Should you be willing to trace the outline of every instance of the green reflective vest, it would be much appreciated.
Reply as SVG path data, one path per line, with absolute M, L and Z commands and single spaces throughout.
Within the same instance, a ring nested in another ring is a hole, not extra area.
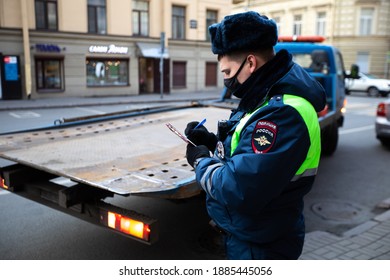
M 283 97 L 283 102 L 288 105 L 294 107 L 302 117 L 305 123 L 308 130 L 311 145 L 310 146 L 305 160 L 297 171 L 295 176 L 292 181 L 298 180 L 300 177 L 316 175 L 321 153 L 321 137 L 319 124 L 317 114 L 314 109 L 312 105 L 305 99 L 297 96 L 285 94 Z M 267 102 L 261 106 L 251 113 L 246 114 L 240 121 L 235 130 L 232 137 L 231 144 L 231 156 L 237 147 L 240 140 L 241 132 L 245 125 L 248 120 L 258 111 L 269 104 Z

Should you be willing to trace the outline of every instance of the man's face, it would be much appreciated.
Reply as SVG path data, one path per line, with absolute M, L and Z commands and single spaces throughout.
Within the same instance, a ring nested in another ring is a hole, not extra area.
M 247 60 L 247 58 L 241 60 L 236 58 L 234 59 L 231 57 L 227 55 L 221 57 L 219 61 L 220 63 L 220 69 L 223 75 L 223 79 L 228 79 L 234 76 L 237 72 L 242 64 L 244 63 L 244 64 L 240 72 L 237 77 L 238 82 L 241 84 L 245 82 L 249 77 L 251 75 L 250 66 Z

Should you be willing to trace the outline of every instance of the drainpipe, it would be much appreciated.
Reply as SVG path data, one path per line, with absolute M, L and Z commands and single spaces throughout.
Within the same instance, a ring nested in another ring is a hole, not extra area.
M 25 71 L 25 88 L 27 99 L 31 99 L 31 89 L 32 85 L 31 78 L 31 66 L 30 47 L 29 34 L 28 21 L 27 4 L 27 0 L 20 0 L 21 4 L 22 20 L 23 42 L 24 53 Z

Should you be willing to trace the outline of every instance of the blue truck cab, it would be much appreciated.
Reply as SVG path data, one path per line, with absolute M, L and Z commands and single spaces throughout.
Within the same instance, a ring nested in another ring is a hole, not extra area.
M 342 55 L 338 49 L 329 45 L 322 44 L 324 38 L 319 36 L 289 36 L 285 37 L 280 37 L 278 43 L 275 47 L 276 52 L 284 48 L 293 55 L 293 61 L 300 65 L 321 83 L 326 92 L 327 98 L 327 107 L 319 115 L 319 120 L 321 128 L 322 152 L 323 155 L 330 155 L 334 153 L 337 147 L 338 141 L 338 130 L 343 124 L 344 118 L 346 89 L 345 88 L 345 70 Z

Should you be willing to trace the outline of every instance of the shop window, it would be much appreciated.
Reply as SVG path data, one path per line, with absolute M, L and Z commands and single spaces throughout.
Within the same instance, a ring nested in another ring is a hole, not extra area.
M 107 32 L 106 6 L 106 0 L 88 0 L 88 33 L 106 34 Z
M 52 30 L 56 31 L 58 29 L 57 18 L 57 0 L 35 0 L 35 12 L 36 24 L 36 28 L 40 30 Z
M 172 66 L 173 68 L 173 77 L 172 86 L 175 88 L 182 88 L 186 87 L 186 62 L 176 61 L 174 61 Z
M 129 61 L 124 59 L 115 59 L 87 58 L 86 62 L 87 80 L 87 86 L 129 86 L 129 81 L 128 79 L 129 75 Z
M 36 58 L 35 62 L 36 66 L 36 83 L 38 91 L 51 91 L 49 92 L 58 91 L 64 91 L 64 79 L 63 62 L 63 58 L 58 59 L 54 58 Z

